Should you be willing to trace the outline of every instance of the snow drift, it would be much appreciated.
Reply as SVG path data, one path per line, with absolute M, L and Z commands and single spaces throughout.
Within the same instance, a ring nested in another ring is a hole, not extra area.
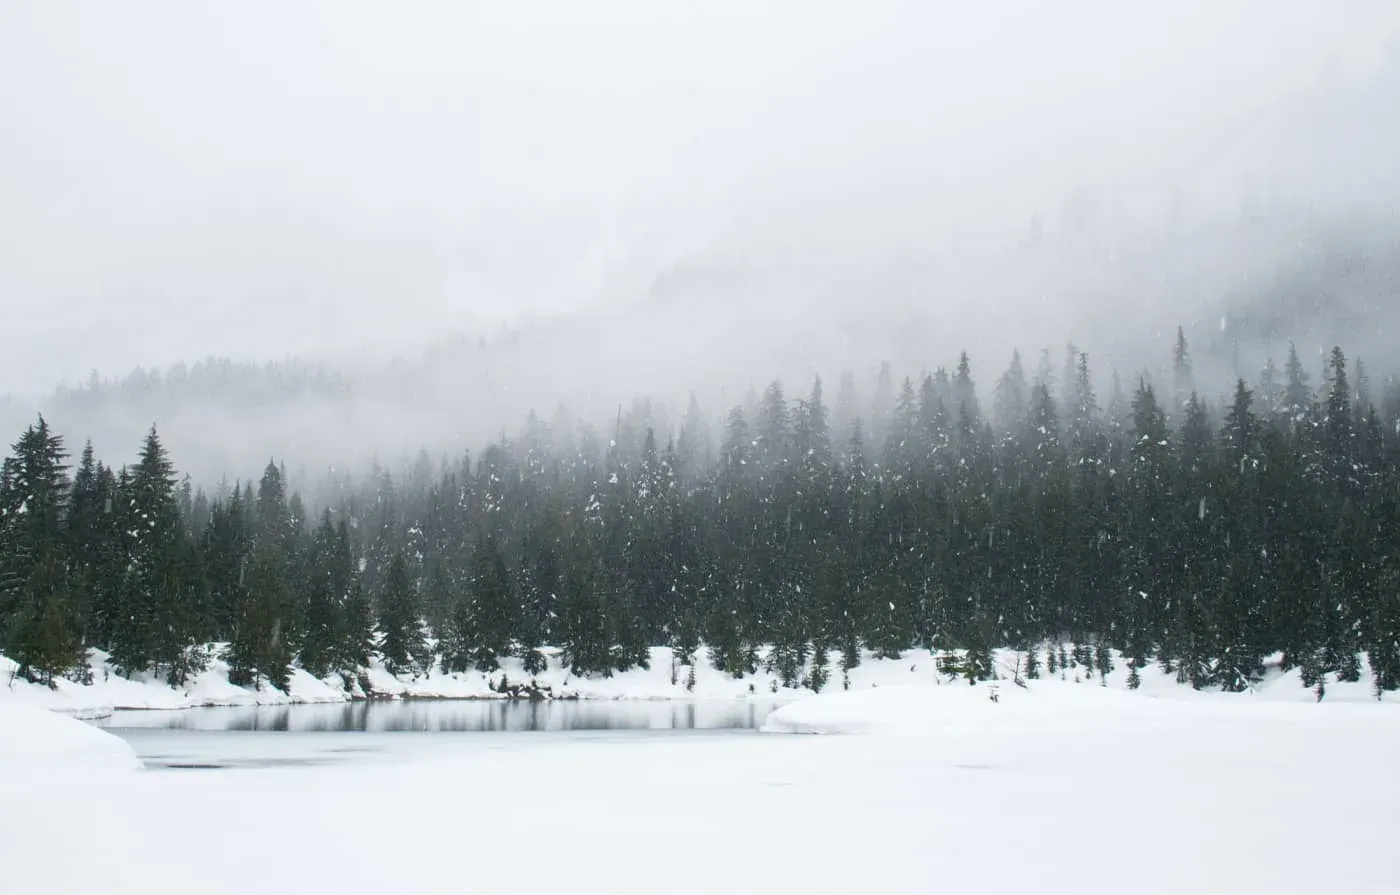
M 82 721 L 31 705 L 8 696 L 0 695 L 0 777 L 21 778 L 37 772 L 61 773 L 65 776 L 85 772 L 131 771 L 142 767 L 135 753 L 126 741 Z
M 991 681 L 970 685 L 960 679 L 933 686 L 895 686 L 821 694 L 781 707 L 768 716 L 760 731 L 769 733 L 921 735 L 978 734 L 1026 730 L 1067 732 L 1104 725 L 1140 727 L 1171 723 L 1187 717 L 1218 716 L 1237 711 L 1249 704 L 1216 693 L 1212 699 L 1160 699 L 1147 694 L 1102 686 L 1049 679 L 1016 684 L 1010 681 Z

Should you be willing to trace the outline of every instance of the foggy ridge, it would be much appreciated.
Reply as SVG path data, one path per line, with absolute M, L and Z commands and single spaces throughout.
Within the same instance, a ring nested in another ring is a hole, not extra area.
M 259 31 L 260 68 L 240 53 L 253 20 L 149 4 L 184 42 L 147 46 L 133 16 L 7 10 L 0 34 L 1 105 L 22 137 L 0 151 L 0 163 L 21 174 L 0 187 L 0 233 L 7 245 L 0 292 L 17 309 L 0 334 L 0 425 L 16 433 L 41 411 L 74 443 L 90 437 L 105 456 L 130 458 L 153 422 L 182 467 L 204 484 L 256 475 L 271 455 L 306 473 L 407 462 L 420 448 L 449 456 L 516 431 L 529 411 L 605 426 L 640 397 L 676 418 L 693 392 L 712 421 L 774 378 L 797 385 L 850 370 L 869 382 L 882 362 L 915 377 L 969 351 L 984 379 L 1019 348 L 1027 358 L 1076 340 L 1102 378 L 1160 372 L 1178 324 L 1192 341 L 1209 394 L 1219 396 L 1296 341 L 1311 370 L 1339 343 L 1381 370 L 1394 323 L 1400 140 L 1400 21 L 1387 4 L 1354 3 L 1345 19 L 1284 2 L 1232 19 L 1211 4 L 1177 4 L 1171 15 L 1069 3 L 1046 18 L 1026 8 L 1013 17 L 878 2 L 860 12 L 808 4 L 741 18 L 723 4 L 671 17 L 619 2 L 577 16 L 456 7 L 386 20 L 367 9 L 290 5 L 278 37 Z M 620 38 L 627 21 L 645 28 L 646 42 Z

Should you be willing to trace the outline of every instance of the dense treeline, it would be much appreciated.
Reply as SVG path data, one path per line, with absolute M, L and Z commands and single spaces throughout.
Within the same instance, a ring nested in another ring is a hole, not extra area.
M 954 367 L 896 383 L 886 365 L 868 402 L 857 400 L 855 377 L 844 373 L 830 405 L 819 380 L 794 400 L 778 381 L 729 412 L 717 439 L 696 403 L 664 442 L 642 412 L 621 417 L 611 437 L 530 416 L 523 434 L 437 467 L 425 456 L 399 481 L 382 472 L 313 515 L 286 489 L 284 471 L 270 462 L 259 482 L 210 497 L 180 481 L 153 428 L 134 467 L 110 469 L 85 448 L 74 461 L 42 417 L 16 441 L 0 475 L 0 647 L 35 681 L 85 673 L 87 648 L 100 646 L 126 672 L 156 670 L 178 683 L 208 659 L 206 643 L 225 643 L 235 681 L 283 685 L 294 662 L 318 675 L 353 674 L 377 655 L 393 671 L 494 669 L 502 656 L 519 655 L 533 672 L 546 662 L 538 647 L 553 643 L 577 673 L 609 673 L 647 662 L 647 646 L 666 644 L 739 675 L 767 661 L 789 685 L 822 686 L 829 650 L 855 664 L 863 647 L 890 654 L 911 646 L 964 650 L 967 675 L 987 676 L 993 647 L 1020 649 L 1028 677 L 1066 657 L 1048 644 L 1073 643 L 1080 665 L 1106 669 L 1116 648 L 1136 670 L 1156 660 L 1193 685 L 1241 689 L 1261 673 L 1264 657 L 1277 653 L 1322 695 L 1324 674 L 1355 680 L 1367 653 L 1380 690 L 1400 686 L 1400 388 L 1391 382 L 1377 402 L 1363 368 L 1335 348 L 1315 389 L 1296 352 L 1213 408 L 1197 393 L 1185 339 L 1178 333 L 1170 383 L 1138 382 L 1098 400 L 1087 355 L 1071 347 L 1058 372 L 1046 351 L 1032 374 L 1016 356 L 982 403 L 965 353 Z

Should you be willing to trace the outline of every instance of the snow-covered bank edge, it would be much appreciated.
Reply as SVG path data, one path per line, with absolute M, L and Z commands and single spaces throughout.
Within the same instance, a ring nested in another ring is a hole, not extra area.
M 1193 699 L 1153 698 L 1126 689 L 1078 684 L 1057 677 L 1027 681 L 998 681 L 969 686 L 964 682 L 932 687 L 889 687 L 824 693 L 779 707 L 767 716 L 759 731 L 764 734 L 898 736 L 988 743 L 989 735 L 1022 736 L 1027 732 L 1074 736 L 1090 731 L 1103 734 L 1170 728 L 1198 728 L 1203 724 L 1241 724 L 1298 719 L 1298 711 L 1312 712 L 1313 707 L 1286 700 L 1252 698 L 1241 694 L 1199 692 Z M 1373 700 L 1368 702 L 1344 701 L 1321 704 L 1316 708 L 1330 719 L 1393 729 L 1400 728 L 1400 713 Z
M 706 699 L 796 698 L 812 691 L 781 687 L 777 675 L 763 670 L 736 678 L 710 666 L 703 649 L 694 667 L 677 662 L 669 648 L 651 648 L 648 668 L 637 667 L 608 676 L 578 676 L 565 667 L 557 649 L 542 648 L 549 667 L 536 674 L 527 674 L 518 658 L 505 657 L 494 672 L 445 673 L 438 667 L 425 674 L 395 676 L 376 660 L 353 677 L 334 674 L 320 680 L 301 668 L 293 668 L 286 691 L 264 684 L 256 689 L 230 683 L 228 664 L 219 657 L 223 644 L 210 644 L 205 647 L 211 657 L 207 667 L 181 687 L 172 686 L 162 677 L 149 673 L 127 677 L 119 674 L 103 651 L 90 650 L 90 684 L 56 678 L 52 688 L 17 677 L 17 664 L 0 653 L 0 699 L 8 697 L 85 719 L 98 720 L 122 710 L 179 710 L 204 707 L 245 707 L 340 703 L 362 700 L 491 700 L 524 699 L 678 701 Z M 873 666 L 852 671 L 851 679 L 868 687 L 889 678 L 891 670 Z M 921 654 L 923 670 L 932 674 L 933 664 L 927 654 Z
M 143 766 L 131 746 L 124 740 L 94 726 L 18 700 L 0 698 L 0 778 L 27 780 L 37 771 L 54 772 L 69 778 L 75 773 L 135 772 Z
M 302 669 L 293 670 L 287 691 L 264 687 L 260 690 L 230 684 L 228 665 L 219 658 L 212 659 L 205 670 L 194 676 L 182 687 L 171 686 L 163 677 L 148 673 L 127 677 L 117 673 L 105 651 L 89 650 L 88 666 L 91 682 L 85 684 L 57 677 L 52 687 L 30 682 L 17 675 L 18 668 L 14 661 L 0 653 L 0 698 L 25 703 L 84 720 L 100 720 L 119 710 L 176 710 L 198 707 L 274 705 L 343 702 L 351 698 L 343 689 L 317 679 Z
M 544 649 L 549 668 L 535 675 L 526 674 L 519 659 L 505 658 L 496 672 L 445 673 L 438 669 L 409 678 L 395 676 L 377 662 L 350 680 L 335 675 L 319 680 L 301 668 L 293 669 L 287 690 L 241 687 L 229 682 L 227 664 L 216 657 L 183 687 L 173 687 L 156 675 L 120 676 L 102 651 L 93 650 L 90 657 L 91 685 L 56 679 L 53 689 L 16 677 L 16 664 L 0 654 L 0 698 L 8 697 L 83 719 L 100 720 L 118 710 L 176 710 L 200 707 L 240 707 L 343 702 L 367 699 L 439 699 L 496 700 L 517 698 L 672 701 L 707 699 L 801 700 L 816 695 L 809 687 L 783 687 L 776 673 L 763 668 L 737 678 L 713 667 L 702 647 L 693 666 L 677 662 L 669 647 L 651 648 L 649 666 L 605 676 L 579 677 L 564 667 L 557 650 Z M 939 672 L 937 658 L 925 650 L 908 650 L 898 658 L 878 658 L 864 652 L 859 665 L 842 673 L 839 653 L 830 654 L 827 681 L 821 692 L 909 686 L 970 686 Z M 1297 669 L 1284 673 L 1271 663 L 1262 681 L 1245 694 L 1221 694 L 1193 690 L 1154 664 L 1140 670 L 1138 693 L 1147 697 L 1188 699 L 1209 696 L 1225 698 L 1298 702 L 1315 702 L 1314 692 L 1303 686 Z M 1071 664 L 1054 672 L 1055 681 L 1125 691 L 1129 689 L 1129 668 L 1120 655 L 1112 654 L 1112 668 L 1106 675 Z M 1327 680 L 1326 702 L 1377 702 L 1372 677 L 1363 663 L 1361 680 L 1351 683 Z M 1004 685 L 1009 685 L 1022 656 L 1008 649 L 995 654 L 994 665 Z M 1400 694 L 1383 693 L 1380 702 L 1399 702 Z M 219 655 L 218 645 L 211 645 L 210 655 Z

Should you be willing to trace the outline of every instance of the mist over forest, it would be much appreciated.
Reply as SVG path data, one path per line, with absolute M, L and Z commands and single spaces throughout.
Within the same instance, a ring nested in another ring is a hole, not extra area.
M 1318 25 L 1301 4 L 1257 7 L 1254 21 L 1224 20 L 1207 5 L 1182 5 L 1179 18 L 1138 20 L 1083 3 L 1051 23 L 1026 8 L 1019 19 L 877 3 L 863 18 L 818 4 L 801 34 L 775 13 L 735 37 L 732 8 L 689 22 L 621 6 L 583 25 L 582 40 L 629 16 L 654 29 L 655 45 L 613 44 L 655 63 L 691 28 L 698 48 L 657 71 L 653 95 L 601 61 L 605 47 L 579 48 L 535 18 L 462 22 L 506 30 L 526 63 L 559 48 L 582 67 L 576 94 L 549 72 L 526 73 L 466 36 L 430 42 L 414 64 L 398 45 L 424 37 L 414 16 L 390 27 L 363 8 L 339 17 L 289 13 L 288 29 L 323 29 L 325 59 L 271 37 L 261 51 L 301 94 L 276 106 L 272 74 L 252 75 L 237 41 L 248 25 L 201 13 L 175 19 L 210 60 L 180 53 L 195 92 L 155 93 L 167 106 L 122 104 L 154 71 L 135 66 L 108 85 L 77 69 L 49 114 L 17 92 L 0 99 L 51 141 L 83 121 L 98 141 L 76 184 L 123 162 L 139 174 L 120 196 L 110 182 L 78 199 L 41 191 L 53 169 L 29 156 L 31 184 L 5 187 L 13 260 L 0 285 L 23 311 L 8 324 L 0 425 L 16 434 L 40 412 L 75 448 L 87 439 L 110 461 L 130 461 L 153 423 L 180 469 L 201 486 L 256 478 L 271 457 L 311 496 L 325 479 L 410 468 L 424 449 L 438 463 L 522 432 L 527 416 L 609 432 L 626 416 L 674 437 L 693 395 L 716 438 L 727 413 L 779 379 L 794 393 L 852 372 L 860 400 L 872 401 L 881 364 L 916 381 L 968 352 L 983 400 L 1017 348 L 1030 365 L 1048 348 L 1058 369 L 1071 345 L 1088 354 L 1097 389 L 1166 376 L 1178 325 L 1192 346 L 1203 398 L 1216 406 L 1294 343 L 1315 378 L 1336 343 L 1386 377 L 1400 261 L 1399 172 L 1400 43 L 1363 33 L 1378 4 L 1349 24 Z M 64 25 L 100 56 L 134 46 L 130 23 L 9 11 L 16 70 L 45 61 Z M 243 147 L 231 129 L 249 115 L 275 116 L 283 141 Z M 133 114 L 133 131 L 80 115 L 84 89 Z M 319 109 L 336 150 L 291 119 L 298 108 Z M 710 50 L 733 49 L 735 72 L 699 74 Z M 388 74 L 379 101 L 352 102 L 366 77 Z M 1112 85 L 1072 60 L 1071 48 L 1120 75 Z M 940 26 L 981 38 L 986 56 L 973 58 Z M 527 131 L 508 112 L 548 112 Z M 238 97 L 260 97 L 273 111 L 248 112 Z
M 1194 348 L 1202 397 L 1217 407 L 1226 401 L 1238 376 L 1254 385 L 1268 359 L 1280 364 L 1293 342 L 1319 382 L 1331 347 L 1339 344 L 1366 361 L 1379 381 L 1394 373 L 1385 345 L 1394 325 L 1394 289 L 1400 278 L 1400 231 L 1373 216 L 1331 217 L 1280 204 L 1265 211 L 1136 239 L 1047 225 L 949 292 L 917 285 L 940 276 L 937 262 L 907 261 L 828 281 L 802 265 L 700 258 L 660 273 L 646 294 L 631 304 L 448 337 L 392 359 L 359 363 L 296 358 L 265 362 L 212 357 L 64 386 L 37 402 L 10 398 L 3 410 L 7 431 L 19 432 L 40 411 L 76 445 L 89 438 L 108 457 L 132 456 L 153 423 L 179 464 L 202 487 L 255 478 L 270 457 L 288 466 L 293 482 L 314 495 L 327 477 L 364 477 L 373 465 L 404 473 L 425 450 L 437 461 L 521 434 L 531 413 L 560 429 L 586 425 L 607 435 L 625 416 L 633 427 L 654 427 L 663 441 L 676 435 L 692 395 L 716 439 L 731 406 L 748 404 L 773 379 L 801 392 L 819 375 L 832 387 L 849 372 L 863 407 L 873 401 L 882 364 L 889 363 L 896 381 L 950 368 L 967 349 L 983 401 L 1017 349 L 1030 365 L 1048 350 L 1057 374 L 1071 347 L 1088 353 L 1097 389 L 1107 395 L 1115 376 L 1123 383 L 1166 380 L 1177 325 Z M 968 299 L 921 300 L 922 295 L 1012 293 L 1016 310 Z M 1079 274 L 1093 253 L 1105 253 L 1094 277 Z M 773 294 L 803 294 L 806 302 L 768 302 Z

